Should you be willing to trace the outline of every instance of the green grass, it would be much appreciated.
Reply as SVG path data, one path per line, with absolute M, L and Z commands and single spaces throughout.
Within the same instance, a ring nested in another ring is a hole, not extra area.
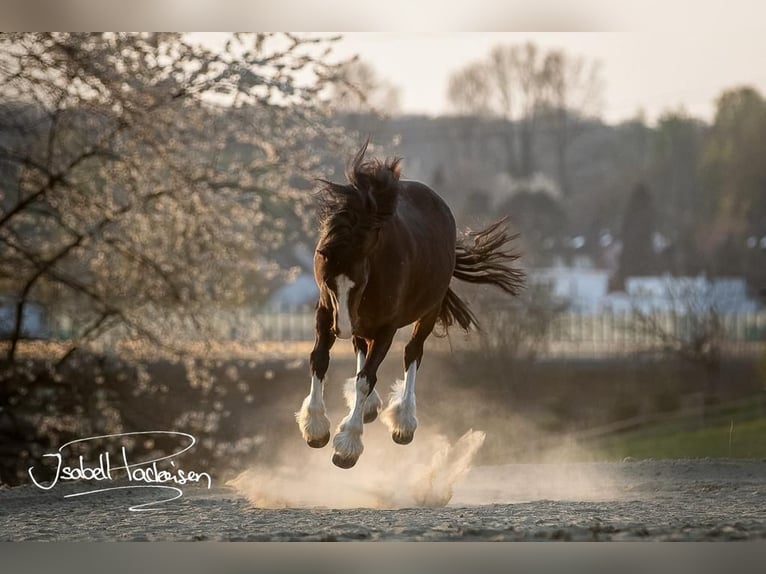
M 632 457 L 637 459 L 654 458 L 658 459 L 667 458 L 766 458 L 766 417 L 738 422 L 735 418 L 732 432 L 730 422 L 693 430 L 679 430 L 672 432 L 658 432 L 659 429 L 646 429 L 632 433 L 611 437 L 604 441 L 599 451 L 607 459 L 621 459 L 625 457 Z

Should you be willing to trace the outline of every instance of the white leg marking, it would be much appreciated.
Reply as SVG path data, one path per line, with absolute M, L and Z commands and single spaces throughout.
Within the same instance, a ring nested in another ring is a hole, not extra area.
M 337 331 L 336 336 L 341 339 L 346 339 L 350 338 L 352 334 L 352 330 L 349 310 L 348 306 L 350 289 L 355 285 L 353 281 L 344 275 L 339 275 L 336 279 L 337 292 L 335 301 L 337 317 L 336 322 Z
M 399 438 L 405 444 L 411 441 L 417 426 L 416 410 L 415 387 L 417 368 L 417 361 L 413 361 L 405 373 L 405 380 L 396 382 L 392 389 L 388 405 L 381 415 L 381 419 L 389 428 L 396 442 L 400 442 Z
M 382 405 L 382 400 L 376 389 L 373 389 L 364 402 L 363 411 L 363 420 L 366 422 L 373 422 L 377 417 Z M 353 411 L 357 400 L 356 395 L 356 378 L 351 378 L 346 380 L 343 390 L 345 401 L 350 411 Z
M 361 436 L 363 432 L 363 419 L 364 405 L 369 387 L 366 377 L 357 377 L 355 381 L 353 397 L 353 402 L 350 406 L 351 411 L 341 422 L 333 441 L 334 454 L 344 461 L 356 461 L 363 451 Z
M 304 400 L 300 409 L 296 414 L 296 419 L 304 439 L 308 442 L 313 441 L 319 441 L 328 436 L 330 429 L 330 422 L 325 413 L 325 407 L 323 399 L 323 386 L 322 382 L 316 375 L 312 375 L 310 393 Z
M 367 398 L 364 407 L 364 419 L 365 423 L 375 421 L 382 406 L 382 400 L 376 389 L 374 389 Z M 347 404 L 351 410 L 355 401 L 354 394 L 354 386 L 353 388 L 354 379 L 348 379 L 344 392 Z M 364 352 L 358 351 L 357 353 L 356 374 L 358 375 L 364 366 L 366 358 Z M 349 387 L 349 382 L 352 385 Z
M 366 360 L 366 356 L 360 349 L 357 353 L 356 367 L 356 371 L 355 375 L 358 375 L 361 371 L 364 366 Z
M 377 418 L 382 406 L 382 400 L 376 389 L 374 389 L 367 398 L 364 407 L 364 418 L 365 422 L 373 422 Z

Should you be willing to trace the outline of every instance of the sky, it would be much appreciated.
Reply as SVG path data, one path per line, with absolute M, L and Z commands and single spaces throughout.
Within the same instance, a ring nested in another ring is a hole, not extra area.
M 634 32 L 450 33 L 366 32 L 341 33 L 342 37 L 335 45 L 333 52 L 338 59 L 357 55 L 372 66 L 379 76 L 398 88 L 402 113 L 436 116 L 452 112 L 446 97 L 448 81 L 451 74 L 467 64 L 485 58 L 494 46 L 500 44 L 516 44 L 532 41 L 542 47 L 564 49 L 568 54 L 599 63 L 601 68 L 602 91 L 600 116 L 610 124 L 635 118 L 639 113 L 651 124 L 665 112 L 683 110 L 693 116 L 709 121 L 713 119 L 716 99 L 724 89 L 745 85 L 754 86 L 766 95 L 766 34 L 758 30 L 688 32 L 674 30 L 670 31 Z M 194 37 L 213 45 L 226 36 L 221 33 L 203 34 L 194 32 Z
M 345 34 L 334 51 L 339 55 L 351 55 L 355 53 L 372 65 L 379 75 L 398 87 L 403 112 L 438 116 L 450 111 L 446 96 L 448 78 L 452 72 L 468 63 L 484 58 L 494 45 L 532 41 L 541 46 L 561 48 L 572 55 L 600 62 L 603 82 L 602 117 L 612 123 L 634 118 L 641 111 L 651 123 L 665 111 L 683 109 L 692 115 L 709 121 L 713 117 L 716 99 L 724 89 L 745 84 L 753 85 L 766 95 L 766 34 L 756 31 L 688 33 L 673 32 L 595 33 L 355 33 Z

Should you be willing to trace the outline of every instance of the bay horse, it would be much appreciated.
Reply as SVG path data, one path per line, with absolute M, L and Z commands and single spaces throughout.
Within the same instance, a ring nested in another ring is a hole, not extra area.
M 347 396 L 350 411 L 340 424 L 333 441 L 333 463 L 340 468 L 352 468 L 362 453 L 363 424 L 375 421 L 383 403 L 375 388 L 378 367 L 386 355 L 399 328 L 415 323 L 404 353 L 404 383 L 398 385 L 381 417 L 390 429 L 394 443 L 409 444 L 417 427 L 415 392 L 416 374 L 422 360 L 424 343 L 438 322 L 446 329 L 456 323 L 467 332 L 479 323 L 465 302 L 449 287 L 452 278 L 474 283 L 494 285 L 511 295 L 517 295 L 523 284 L 524 272 L 509 265 L 519 257 L 505 248 L 512 239 L 501 220 L 481 232 L 469 234 L 473 242 L 458 241 L 455 220 L 445 201 L 425 184 L 401 179 L 401 158 L 364 161 L 369 139 L 348 164 L 345 185 L 319 180 L 324 186 L 318 191 L 320 232 L 313 263 L 319 294 L 315 315 L 315 344 L 310 356 L 311 387 L 296 416 L 301 433 L 310 447 L 323 448 L 330 440 L 330 424 L 323 401 L 323 383 L 329 364 L 329 352 L 336 339 L 352 339 L 358 365 L 353 390 Z

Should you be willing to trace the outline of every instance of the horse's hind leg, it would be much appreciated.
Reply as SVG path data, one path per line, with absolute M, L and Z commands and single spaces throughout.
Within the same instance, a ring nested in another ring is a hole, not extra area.
M 417 370 L 422 360 L 424 342 L 432 331 L 438 316 L 438 312 L 434 312 L 423 317 L 417 321 L 413 329 L 411 338 L 405 348 L 404 364 L 405 368 L 405 378 L 403 384 L 399 382 L 395 385 L 388 405 L 381 415 L 381 420 L 389 427 L 394 442 L 404 445 L 409 444 L 413 439 L 417 426 L 415 388 Z
M 335 336 L 332 332 L 332 311 L 319 306 L 316 312 L 316 336 L 315 345 L 310 357 L 311 383 L 310 393 L 304 400 L 300 410 L 296 414 L 296 419 L 302 434 L 308 445 L 314 448 L 324 447 L 330 440 L 330 422 L 326 415 L 323 397 L 323 381 L 329 365 L 329 352 L 335 340 Z
M 382 401 L 376 389 L 373 389 L 366 399 L 364 406 L 364 414 L 363 419 L 365 424 L 373 422 L 377 417 L 382 405 Z M 353 342 L 356 353 L 356 369 L 355 376 L 361 372 L 365 365 L 368 348 L 366 340 L 360 337 L 354 337 Z M 348 380 L 344 391 L 347 403 L 349 408 L 353 408 L 355 389 L 354 388 L 356 377 Z
M 356 463 L 364 448 L 361 439 L 363 431 L 364 408 L 367 399 L 374 389 L 377 378 L 377 369 L 384 358 L 390 347 L 396 330 L 395 328 L 385 328 L 378 332 L 371 342 L 364 366 L 357 375 L 355 382 L 353 400 L 351 404 L 349 414 L 343 419 L 338 428 L 338 432 L 333 440 L 334 453 L 332 459 L 333 464 L 342 468 L 350 468 Z

